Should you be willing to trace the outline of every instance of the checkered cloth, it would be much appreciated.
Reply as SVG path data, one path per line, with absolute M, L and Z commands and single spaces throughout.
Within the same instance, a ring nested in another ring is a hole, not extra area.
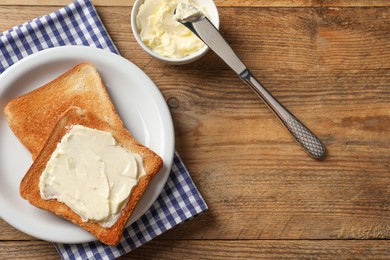
M 207 205 L 199 193 L 188 172 L 177 153 L 175 153 L 173 166 L 166 184 L 160 196 L 147 212 L 137 221 L 126 229 L 123 234 L 123 238 L 118 246 L 112 247 L 96 242 L 77 244 L 54 244 L 63 259 L 113 259 L 134 250 L 169 229 L 194 217 L 207 209 Z M 39 17 L 0 34 L 0 73 L 19 60 L 31 54 L 50 47 L 69 45 L 79 45 L 94 46 L 98 48 L 107 49 L 115 53 L 119 53 L 104 27 L 92 3 L 88 0 L 78 0 L 61 9 L 48 15 Z

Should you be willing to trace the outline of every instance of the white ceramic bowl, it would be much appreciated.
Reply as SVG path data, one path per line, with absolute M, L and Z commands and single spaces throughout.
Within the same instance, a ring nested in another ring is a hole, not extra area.
M 208 46 L 205 46 L 193 53 L 189 55 L 182 58 L 172 58 L 166 57 L 155 52 L 142 41 L 139 34 L 139 30 L 136 19 L 138 13 L 139 7 L 143 4 L 144 0 L 136 0 L 133 7 L 131 14 L 131 25 L 133 33 L 139 45 L 150 55 L 155 58 L 159 60 L 170 64 L 177 65 L 186 64 L 194 61 L 200 58 L 206 54 L 209 49 Z M 194 3 L 204 7 L 210 20 L 214 25 L 219 30 L 219 16 L 217 8 L 213 0 L 193 0 Z

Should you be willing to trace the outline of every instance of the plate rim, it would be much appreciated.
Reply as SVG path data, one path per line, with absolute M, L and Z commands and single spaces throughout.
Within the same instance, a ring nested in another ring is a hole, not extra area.
M 24 66 L 28 68 L 34 65 L 29 64 L 35 61 L 40 64 L 45 64 L 51 62 L 58 62 L 62 59 L 83 59 L 83 57 L 75 57 L 75 52 L 80 54 L 87 53 L 90 55 L 101 55 L 110 56 L 117 63 L 122 62 L 131 67 L 131 69 L 142 75 L 148 82 L 148 87 L 153 91 L 152 96 L 152 100 L 159 104 L 159 117 L 164 117 L 164 130 L 165 136 L 169 135 L 170 144 L 164 139 L 166 153 L 163 167 L 158 174 L 162 174 L 164 170 L 164 175 L 161 181 L 159 189 L 154 195 L 146 204 L 145 209 L 140 212 L 132 222 L 127 224 L 126 227 L 136 221 L 148 211 L 161 193 L 169 177 L 173 162 L 175 151 L 175 136 L 173 122 L 168 106 L 160 90 L 148 75 L 136 65 L 122 56 L 105 49 L 89 46 L 59 46 L 41 50 L 26 57 L 16 62 L 5 70 L 0 76 L 0 82 L 6 82 L 0 85 L 0 98 L 12 82 L 12 75 L 16 73 L 15 71 Z M 46 234 L 38 235 L 25 228 L 26 225 L 22 225 L 17 221 L 15 221 L 10 217 L 0 211 L 0 217 L 9 224 L 24 233 L 43 240 L 58 243 L 83 243 L 97 240 L 98 239 L 88 232 L 83 230 L 89 234 L 89 238 L 83 239 L 73 239 L 61 238 L 59 233 L 56 238 L 49 238 Z M 73 52 L 72 56 L 65 56 L 69 52 Z M 0 116 L 6 121 L 4 113 Z M 84 61 L 93 63 L 94 62 L 87 59 Z M 0 197 L 0 204 L 3 204 L 1 195 Z M 41 86 L 34 86 L 35 89 Z M 42 58 L 45 54 L 47 58 Z M 26 72 L 21 73 L 25 74 Z

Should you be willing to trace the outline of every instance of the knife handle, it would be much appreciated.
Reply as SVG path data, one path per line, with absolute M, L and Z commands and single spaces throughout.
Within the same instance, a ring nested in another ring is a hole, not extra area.
M 240 74 L 241 79 L 250 86 L 255 93 L 262 99 L 281 121 L 286 127 L 295 139 L 306 152 L 312 157 L 316 159 L 320 160 L 324 158 L 326 153 L 325 147 L 319 139 L 302 123 L 290 112 L 280 103 L 272 95 L 265 87 L 264 88 L 247 68 Z

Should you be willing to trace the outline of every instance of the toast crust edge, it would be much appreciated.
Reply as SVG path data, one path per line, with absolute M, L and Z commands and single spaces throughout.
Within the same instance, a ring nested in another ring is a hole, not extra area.
M 76 106 L 85 109 L 94 113 L 100 118 L 116 128 L 125 127 L 113 104 L 101 76 L 94 65 L 88 62 L 83 62 L 75 66 L 49 82 L 29 92 L 19 96 L 13 99 L 6 104 L 4 110 L 9 126 L 13 132 L 27 149 L 31 152 L 33 160 L 35 160 L 46 141 L 58 118 L 62 114 L 71 106 Z

